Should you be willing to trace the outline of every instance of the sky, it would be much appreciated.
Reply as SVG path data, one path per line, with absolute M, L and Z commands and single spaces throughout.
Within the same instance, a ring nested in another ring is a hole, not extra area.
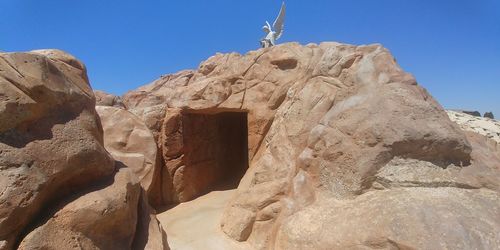
M 74 55 L 86 64 L 92 88 L 119 95 L 155 80 L 162 75 L 185 69 L 197 68 L 199 63 L 218 52 L 237 52 L 242 54 L 259 48 L 259 41 L 264 34 L 261 29 L 265 21 L 274 21 L 281 4 L 281 0 L 198 0 L 194 1 L 166 0 L 85 0 L 79 1 L 57 0 L 0 0 L 0 50 L 10 52 L 49 48 L 61 49 Z M 280 42 L 319 43 L 325 41 L 334 41 L 358 45 L 380 43 L 390 50 L 403 69 L 415 76 L 419 84 L 425 87 L 445 108 L 490 111 L 500 117 L 500 0 L 318 0 L 310 1 L 288 0 L 285 32 Z

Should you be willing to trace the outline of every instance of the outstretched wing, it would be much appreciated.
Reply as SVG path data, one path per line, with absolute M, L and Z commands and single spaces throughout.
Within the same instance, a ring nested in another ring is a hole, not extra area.
M 273 24 L 274 31 L 276 32 L 276 38 L 274 39 L 278 39 L 282 36 L 284 29 L 284 25 L 286 9 L 285 4 L 283 1 L 282 6 L 280 12 L 277 18 Z

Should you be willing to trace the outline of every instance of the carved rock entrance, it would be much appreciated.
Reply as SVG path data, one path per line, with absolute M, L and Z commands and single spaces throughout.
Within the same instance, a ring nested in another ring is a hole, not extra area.
M 248 136 L 247 113 L 243 111 L 211 110 L 169 110 L 163 128 L 162 141 L 164 164 L 162 171 L 162 188 L 164 204 L 188 201 L 213 190 L 221 190 L 236 187 L 248 168 Z

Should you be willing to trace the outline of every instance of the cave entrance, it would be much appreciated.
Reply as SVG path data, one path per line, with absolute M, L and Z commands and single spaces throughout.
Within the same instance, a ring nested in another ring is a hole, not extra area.
M 186 183 L 191 183 L 185 187 L 193 190 L 183 190 L 191 194 L 192 198 L 217 190 L 225 190 L 237 188 L 238 184 L 248 168 L 248 133 L 247 112 L 237 111 L 226 111 L 224 110 L 218 111 L 191 110 L 182 112 L 182 129 L 184 149 L 184 163 L 187 171 L 184 175 Z

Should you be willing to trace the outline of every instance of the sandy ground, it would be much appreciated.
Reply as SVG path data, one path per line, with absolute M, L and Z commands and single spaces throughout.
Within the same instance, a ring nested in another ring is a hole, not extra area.
M 500 122 L 496 120 L 482 117 L 478 117 L 459 112 L 447 110 L 448 115 L 452 121 L 456 122 L 463 130 L 475 132 L 483 135 L 500 143 Z
M 240 243 L 232 240 L 223 233 L 220 228 L 220 222 L 223 210 L 229 200 L 236 190 L 214 191 L 189 202 L 183 203 L 162 213 L 157 215 L 160 222 L 166 231 L 168 238 L 168 242 L 172 250 L 225 250 L 250 249 L 246 243 Z

